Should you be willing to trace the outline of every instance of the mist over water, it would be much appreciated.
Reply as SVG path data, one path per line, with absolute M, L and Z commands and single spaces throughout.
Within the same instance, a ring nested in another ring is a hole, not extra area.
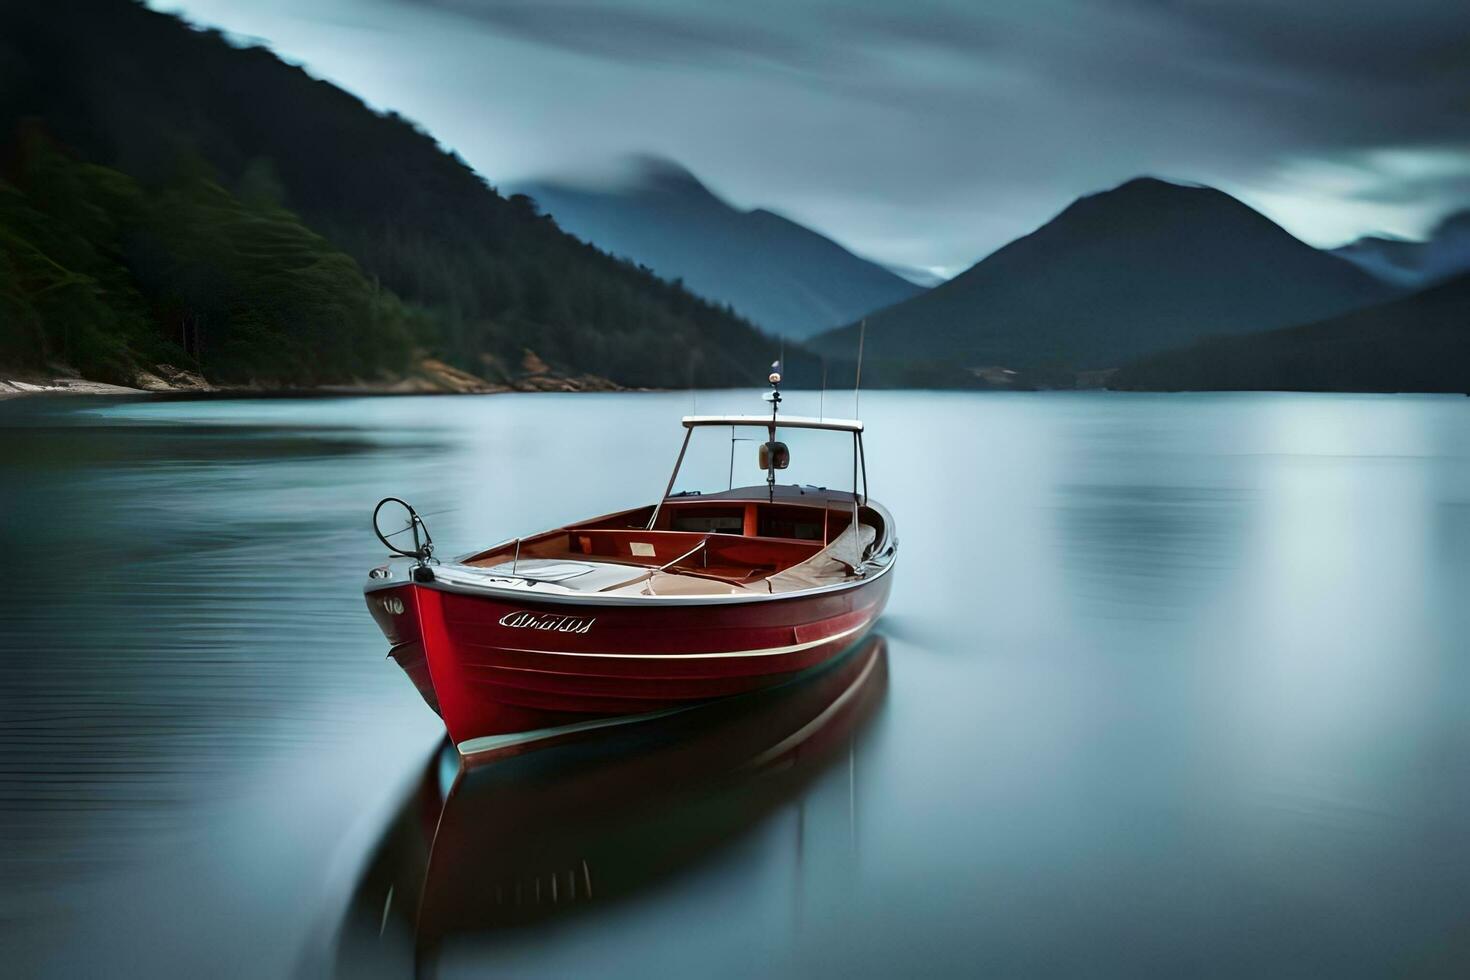
M 879 682 L 867 680 L 820 750 L 772 774 L 743 776 L 741 752 L 761 753 L 758 728 L 724 730 L 715 715 L 679 735 L 706 752 L 721 778 L 642 782 L 646 744 L 527 757 L 451 794 L 438 752 L 443 732 L 398 668 L 362 606 L 362 578 L 381 553 L 368 525 L 372 504 L 390 493 L 425 513 L 441 554 L 454 556 L 524 532 L 652 500 L 662 489 L 682 435 L 677 416 L 697 411 L 761 412 L 754 393 L 95 402 L 70 398 L 0 402 L 0 528 L 10 562 L 0 643 L 0 954 L 17 975 L 307 975 L 343 968 L 411 975 L 415 959 L 445 975 L 1166 975 L 1460 974 L 1470 964 L 1470 401 L 1460 396 L 874 393 L 862 396 L 872 496 L 894 513 L 901 542 Z M 515 876 L 544 854 L 559 873 L 591 854 L 581 902 L 553 912 L 494 919 L 490 890 L 435 892 L 457 856 Z M 417 879 L 429 892 L 454 896 L 430 954 L 416 947 L 401 883 Z M 438 849 L 426 873 L 414 848 L 433 837 L 420 808 L 447 806 L 463 835 Z M 790 707 L 761 703 L 773 731 L 823 710 L 823 691 L 796 692 Z M 784 409 L 817 414 L 816 393 L 792 393 Z M 850 396 L 828 395 L 828 414 L 851 415 Z

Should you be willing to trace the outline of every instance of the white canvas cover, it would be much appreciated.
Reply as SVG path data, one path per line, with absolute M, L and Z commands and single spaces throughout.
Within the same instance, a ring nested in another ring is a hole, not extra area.
M 876 529 L 868 524 L 854 523 L 847 528 L 825 548 L 806 560 L 783 571 L 767 577 L 764 581 L 771 592 L 795 591 L 840 583 L 856 573 L 862 563 L 862 556 L 876 539 Z

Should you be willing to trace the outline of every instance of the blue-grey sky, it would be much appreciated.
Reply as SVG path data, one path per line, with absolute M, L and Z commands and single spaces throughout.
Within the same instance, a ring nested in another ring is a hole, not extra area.
M 266 43 L 284 57 L 382 107 L 413 118 L 495 183 L 599 169 L 630 153 L 654 153 L 680 161 L 736 205 L 769 207 L 817 228 L 873 259 L 953 273 L 1043 222 L 1075 197 L 1144 173 L 1212 184 L 1245 199 L 1312 244 L 1333 245 L 1367 232 L 1420 235 L 1444 212 L 1470 204 L 1470 3 L 1460 0 L 1040 0 L 851 2 L 653 0 L 152 0 L 153 6 Z

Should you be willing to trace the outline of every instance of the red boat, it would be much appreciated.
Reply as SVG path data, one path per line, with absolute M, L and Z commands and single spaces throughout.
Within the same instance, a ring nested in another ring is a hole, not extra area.
M 468 758 L 524 743 L 674 710 L 707 700 L 778 685 L 852 648 L 870 630 L 886 603 L 898 544 L 891 516 L 867 495 L 861 421 L 779 416 L 779 374 L 773 374 L 770 416 L 686 416 L 684 443 L 662 498 L 656 503 L 576 522 L 443 562 L 436 560 L 426 526 L 410 506 L 392 497 L 379 504 L 374 529 L 397 556 L 372 570 L 364 590 L 368 608 L 392 646 L 391 654 L 442 718 L 461 755 Z M 736 434 L 765 429 L 758 460 L 767 477 L 763 485 L 706 492 L 674 490 L 695 433 L 730 431 L 729 482 L 734 483 Z M 852 490 L 777 484 L 777 471 L 788 468 L 791 452 L 777 437 L 780 430 L 800 430 L 850 442 Z

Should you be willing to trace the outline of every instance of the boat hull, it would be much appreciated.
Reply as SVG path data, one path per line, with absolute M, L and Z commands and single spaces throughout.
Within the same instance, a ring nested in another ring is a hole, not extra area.
M 870 630 L 886 604 L 891 576 L 882 574 L 841 589 L 722 603 L 573 604 L 466 593 L 416 581 L 368 593 L 368 607 L 393 644 L 395 657 L 443 719 L 452 740 L 465 756 L 503 744 L 503 737 L 673 710 L 703 701 L 775 686 L 833 659 L 857 643 Z

